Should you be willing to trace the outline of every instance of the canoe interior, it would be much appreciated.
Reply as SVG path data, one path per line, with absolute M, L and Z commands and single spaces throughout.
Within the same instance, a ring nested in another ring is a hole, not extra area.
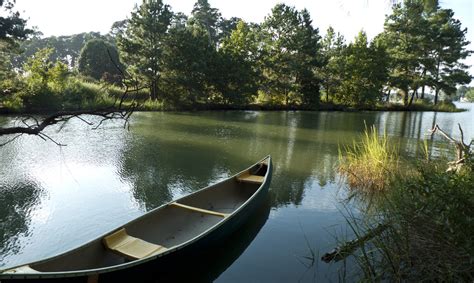
M 222 221 L 245 203 L 259 188 L 262 184 L 238 181 L 236 177 L 227 180 L 175 201 L 183 205 L 225 214 L 226 217 L 188 209 L 174 205 L 166 205 L 123 226 L 129 235 L 157 245 L 170 249 L 190 240 L 203 233 Z M 88 244 L 65 254 L 30 265 L 31 268 L 40 272 L 50 272 L 75 271 L 108 267 L 130 261 L 106 248 L 100 238 Z M 244 173 L 261 176 L 265 176 L 268 170 L 267 164 L 263 163 L 256 165 Z

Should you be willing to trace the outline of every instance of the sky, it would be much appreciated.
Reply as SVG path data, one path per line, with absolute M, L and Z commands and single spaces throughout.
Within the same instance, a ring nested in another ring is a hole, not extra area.
M 272 0 L 208 0 L 212 7 L 218 8 L 224 18 L 229 18 L 235 16 L 251 22 L 262 22 L 270 12 L 272 7 L 281 2 L 294 6 L 299 10 L 306 8 L 311 14 L 314 26 L 320 29 L 321 34 L 325 34 L 326 29 L 331 25 L 334 29 L 344 35 L 347 40 L 351 41 L 362 28 L 370 39 L 383 30 L 383 25 L 386 14 L 390 13 L 391 0 L 282 0 L 278 1 Z M 35 26 L 46 36 L 69 35 L 84 32 L 95 31 L 103 34 L 108 33 L 113 22 L 124 19 L 129 16 L 135 4 L 142 0 L 16 0 L 16 9 L 21 12 L 22 16 L 27 19 L 30 26 Z M 467 38 L 471 43 L 468 48 L 474 51 L 474 0 L 440 0 L 442 7 L 452 9 L 456 16 L 468 30 Z M 182 12 L 189 15 L 196 0 L 164 0 L 165 3 L 171 5 L 173 12 Z M 471 75 L 474 75 L 474 54 L 465 62 L 471 66 Z

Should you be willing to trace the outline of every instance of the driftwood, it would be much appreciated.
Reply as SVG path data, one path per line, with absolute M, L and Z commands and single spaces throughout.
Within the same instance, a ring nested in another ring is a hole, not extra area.
M 354 240 L 348 241 L 337 247 L 330 252 L 324 254 L 321 258 L 321 260 L 327 263 L 334 261 L 336 262 L 344 259 L 350 255 L 358 248 L 364 245 L 366 242 L 379 235 L 390 226 L 387 224 L 381 224 L 370 230 L 364 235 Z
M 454 144 L 456 151 L 456 160 L 449 162 L 447 172 L 453 172 L 455 173 L 460 171 L 465 166 L 467 162 L 472 162 L 473 157 L 473 153 L 471 147 L 474 143 L 474 138 L 468 145 L 464 141 L 464 134 L 461 126 L 459 123 L 458 125 L 461 137 L 459 141 L 453 138 L 441 129 L 437 123 L 430 131 L 432 137 L 436 133 L 438 133 Z

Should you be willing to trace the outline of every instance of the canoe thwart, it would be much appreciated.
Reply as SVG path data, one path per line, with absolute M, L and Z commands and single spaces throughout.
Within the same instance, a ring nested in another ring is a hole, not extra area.
M 228 214 L 218 212 L 204 209 L 199 208 L 182 204 L 175 202 L 174 202 L 169 205 L 171 205 L 187 209 L 192 211 L 199 212 L 205 214 L 213 215 L 215 216 L 224 217 L 224 218 L 228 216 Z
M 124 227 L 117 231 L 103 238 L 103 242 L 106 247 L 117 254 L 132 260 L 144 258 L 152 255 L 160 253 L 168 249 L 156 244 L 150 243 L 141 239 L 128 235 Z
M 24 265 L 22 266 L 11 269 L 7 270 L 6 269 L 3 273 L 7 274 L 18 273 L 36 273 L 40 272 L 32 268 L 28 265 Z
M 237 176 L 237 180 L 240 182 L 243 182 L 257 184 L 262 184 L 264 180 L 264 176 L 254 175 L 253 175 L 248 172 L 245 173 L 239 176 Z

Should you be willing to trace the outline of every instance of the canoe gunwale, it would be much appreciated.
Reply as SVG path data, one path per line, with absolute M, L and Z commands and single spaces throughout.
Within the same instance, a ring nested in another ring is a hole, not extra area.
M 125 269 L 151 261 L 182 249 L 197 241 L 216 230 L 238 214 L 252 202 L 263 188 L 267 185 L 268 179 L 272 169 L 271 156 L 268 155 L 259 161 L 245 169 L 217 183 L 208 186 L 191 193 L 180 198 L 166 203 L 159 206 L 132 220 L 127 222 L 112 230 L 110 230 L 99 236 L 75 248 L 69 250 L 38 261 L 30 262 L 0 270 L 0 281 L 3 279 L 37 279 L 60 278 L 88 276 Z M 236 209 L 211 227 L 192 238 L 177 245 L 170 247 L 161 253 L 143 258 L 110 266 L 90 269 L 63 271 L 50 271 L 44 272 L 40 271 L 33 273 L 2 273 L 14 269 L 23 266 L 30 266 L 34 264 L 39 264 L 60 257 L 65 256 L 78 250 L 98 240 L 100 240 L 125 226 L 139 221 L 146 216 L 166 207 L 170 206 L 174 203 L 191 196 L 214 188 L 225 182 L 235 178 L 251 169 L 254 166 L 265 162 L 267 166 L 267 171 L 262 182 L 252 195 Z

